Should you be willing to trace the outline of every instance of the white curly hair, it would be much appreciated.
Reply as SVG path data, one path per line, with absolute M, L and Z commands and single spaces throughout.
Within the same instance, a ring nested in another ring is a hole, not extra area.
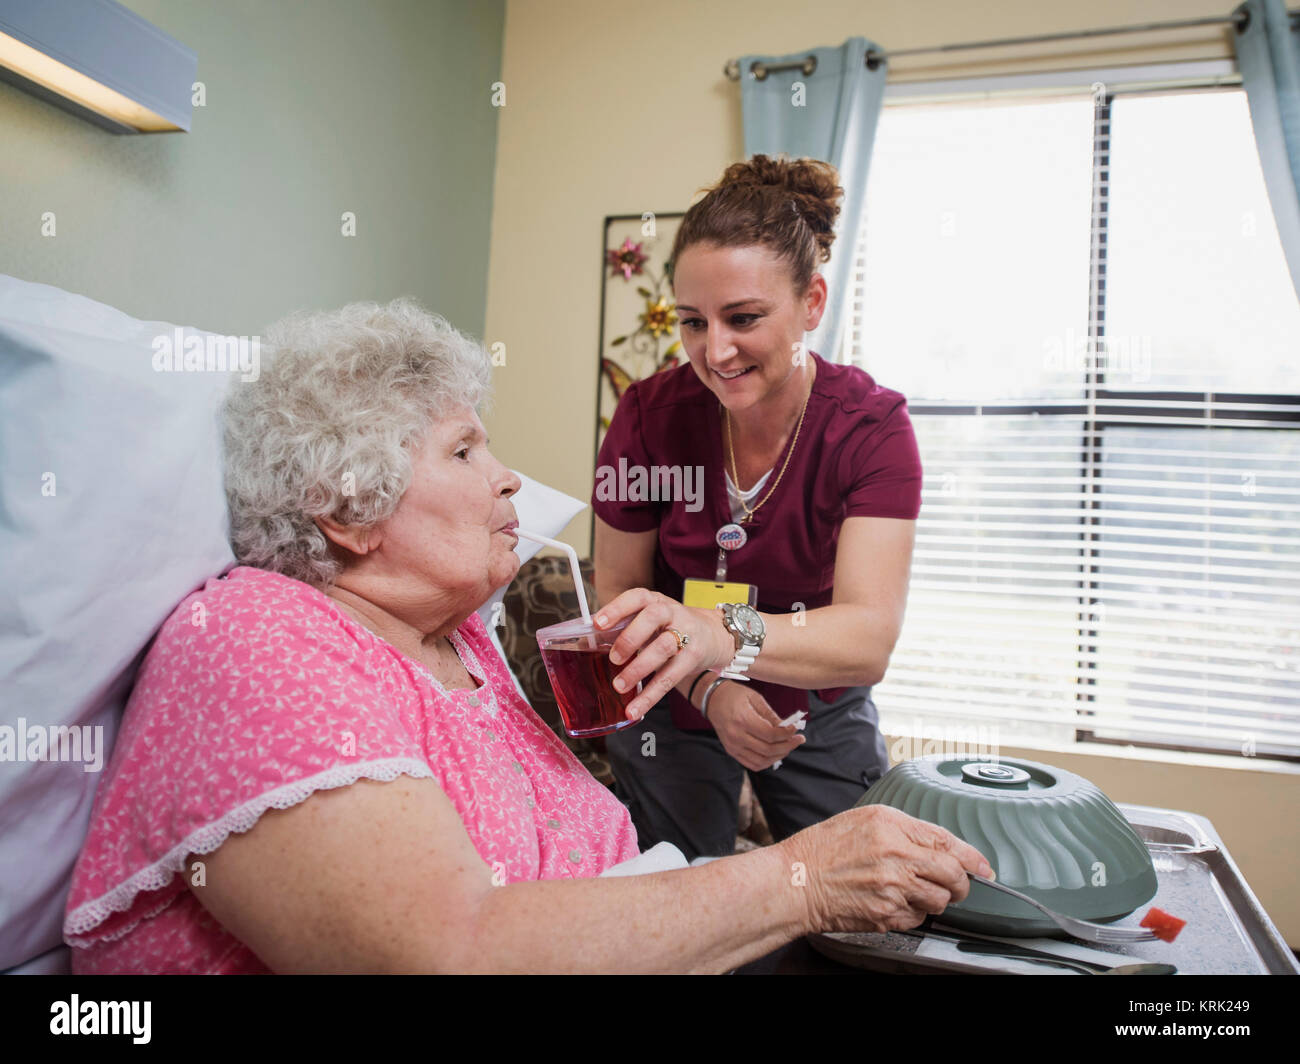
M 262 338 L 262 369 L 256 381 L 233 380 L 223 408 L 226 495 L 229 504 L 231 545 L 238 563 L 280 573 L 327 591 L 343 569 L 313 518 L 326 515 L 344 525 L 372 527 L 392 516 L 411 481 L 413 457 L 435 422 L 463 404 L 477 410 L 490 394 L 490 361 L 482 345 L 408 298 L 382 304 L 359 301 L 333 311 L 289 315 L 268 328 Z

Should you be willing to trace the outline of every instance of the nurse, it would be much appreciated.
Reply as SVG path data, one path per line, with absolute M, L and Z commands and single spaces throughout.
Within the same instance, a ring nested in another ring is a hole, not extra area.
M 597 467 L 668 467 L 676 484 L 702 474 L 703 506 L 680 498 L 609 498 L 609 491 L 593 492 L 595 581 L 605 625 L 636 615 L 611 654 L 625 682 L 647 684 L 628 712 L 644 719 L 606 738 L 618 794 L 631 811 L 642 849 L 669 840 L 689 857 L 727 855 L 734 849 L 739 794 L 747 771 L 777 841 L 850 807 L 889 766 L 870 689 L 882 679 L 903 621 L 923 470 L 903 395 L 880 386 L 863 369 L 831 363 L 804 346 L 825 312 L 828 286 L 816 267 L 828 259 L 843 190 L 830 163 L 759 156 L 729 167 L 719 183 L 688 210 L 671 253 L 680 338 L 689 363 L 634 383 L 624 392 L 600 451 Z M 725 669 L 702 667 L 716 661 L 720 635 L 733 641 L 736 656 Z

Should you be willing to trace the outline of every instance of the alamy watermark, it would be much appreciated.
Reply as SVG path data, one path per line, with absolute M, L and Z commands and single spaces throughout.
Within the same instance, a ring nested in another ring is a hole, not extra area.
M 182 328 L 176 327 L 172 333 L 155 336 L 152 343 L 153 354 L 152 365 L 155 372 L 242 372 L 241 380 L 248 382 L 256 381 L 260 374 L 260 336 L 230 336 L 193 333 L 187 337 Z
M 102 725 L 48 725 L 29 725 L 25 717 L 18 717 L 15 725 L 0 725 L 0 762 L 25 762 L 52 761 L 83 762 L 84 772 L 99 772 L 103 767 L 105 748 Z
M 891 764 L 923 757 L 968 757 L 974 760 L 996 760 L 999 755 L 999 738 L 997 725 L 953 725 L 941 726 L 924 722 L 914 718 L 908 733 L 893 738 L 889 751 Z
M 70 1000 L 55 1000 L 50 1007 L 51 1016 L 49 1028 L 52 1035 L 130 1035 L 134 1044 L 148 1044 L 151 1039 L 151 1001 L 120 1000 L 116 1001 L 81 1000 L 78 994 L 70 994 Z
M 596 469 L 595 498 L 599 501 L 637 502 L 684 501 L 686 512 L 696 513 L 703 509 L 704 466 L 645 466 L 629 464 L 625 458 L 619 458 L 617 466 L 603 465 Z
M 1064 336 L 1050 336 L 1044 339 L 1043 366 L 1047 372 L 1076 375 L 1095 367 L 1099 372 L 1104 374 L 1108 382 L 1145 383 L 1150 379 L 1152 368 L 1152 340 L 1150 335 L 1110 335 L 1093 340 L 1086 334 L 1076 335 L 1073 329 L 1067 329 Z

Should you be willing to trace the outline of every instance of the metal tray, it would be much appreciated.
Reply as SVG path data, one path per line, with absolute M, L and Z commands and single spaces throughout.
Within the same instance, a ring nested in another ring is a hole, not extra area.
M 1113 926 L 1137 926 L 1149 907 L 1155 906 L 1189 921 L 1173 944 L 1157 942 L 1158 958 L 1176 966 L 1181 974 L 1300 974 L 1296 959 L 1241 875 L 1211 823 L 1202 816 L 1188 812 L 1121 804 L 1117 806 L 1151 850 L 1158 881 L 1157 895 L 1140 910 L 1115 922 Z M 879 971 L 990 973 L 986 966 L 914 956 L 922 939 L 915 934 L 825 933 L 808 936 L 809 944 L 821 954 L 847 965 Z M 1092 948 L 1116 955 L 1116 965 L 1135 958 L 1154 959 L 1151 941 L 1125 946 L 1088 945 Z M 936 932 L 970 938 L 994 938 L 946 928 L 933 917 L 920 930 L 932 925 Z M 992 939 L 1052 950 L 1051 939 Z

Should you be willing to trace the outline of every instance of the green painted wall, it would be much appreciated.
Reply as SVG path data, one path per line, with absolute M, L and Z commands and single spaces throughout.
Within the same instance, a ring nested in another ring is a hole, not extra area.
M 469 333 L 483 333 L 498 109 L 491 105 L 491 84 L 499 78 L 506 0 L 128 0 L 128 7 L 195 51 L 207 96 L 187 134 L 116 136 L 0 82 L 0 272 L 84 294 L 140 318 L 165 320 L 251 336 L 289 310 L 338 306 L 348 301 L 412 295 Z M 356 237 L 341 235 L 344 211 L 356 212 Z M 55 213 L 56 236 L 41 236 L 41 217 Z

